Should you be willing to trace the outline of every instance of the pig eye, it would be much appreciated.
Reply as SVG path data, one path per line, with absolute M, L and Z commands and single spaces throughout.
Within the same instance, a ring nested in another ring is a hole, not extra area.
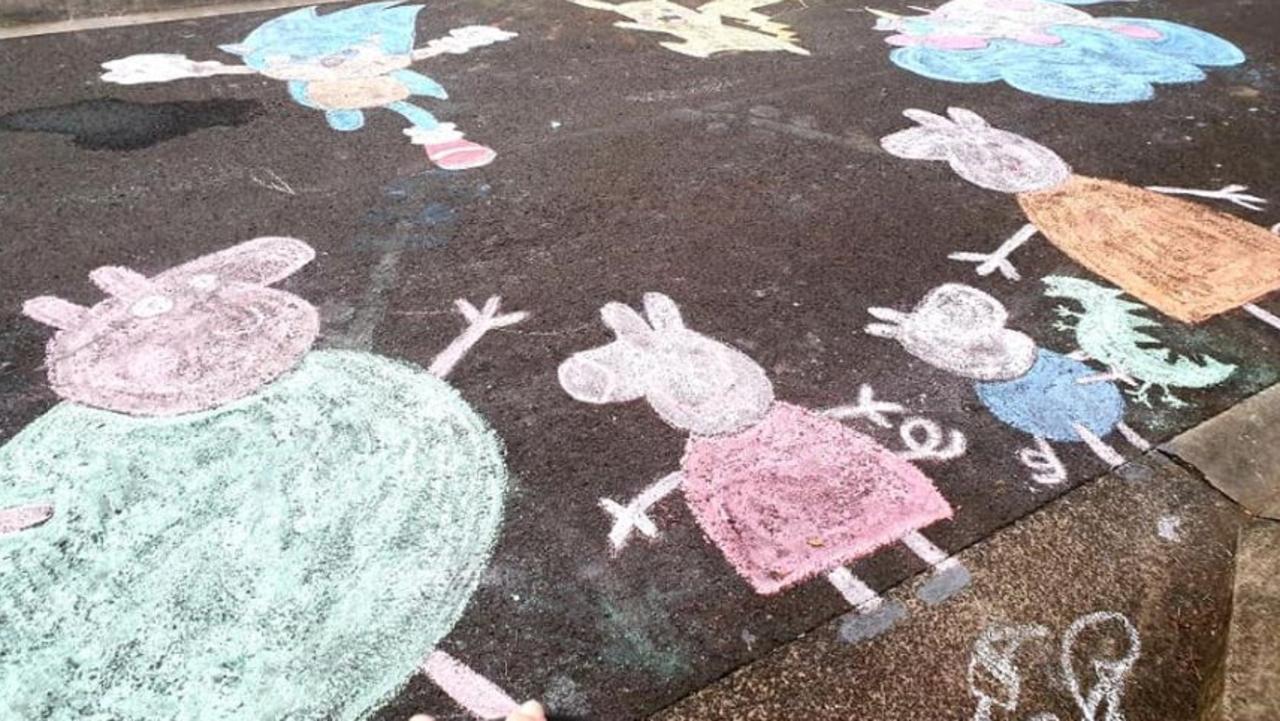
M 136 317 L 143 318 L 153 317 L 167 312 L 172 309 L 173 305 L 172 301 L 166 297 L 161 295 L 150 295 L 137 300 L 130 308 L 130 313 Z
M 213 291 L 218 285 L 218 280 L 216 275 L 212 274 L 198 274 L 188 280 L 188 284 L 191 288 L 202 291 Z

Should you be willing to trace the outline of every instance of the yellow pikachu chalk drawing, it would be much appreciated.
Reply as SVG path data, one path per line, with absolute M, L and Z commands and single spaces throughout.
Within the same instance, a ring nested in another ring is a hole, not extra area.
M 679 40 L 659 43 L 668 50 L 695 57 L 706 58 L 717 52 L 748 51 L 783 51 L 809 56 L 809 51 L 795 44 L 796 37 L 788 26 L 756 11 L 757 8 L 778 4 L 779 0 L 712 0 L 693 9 L 668 0 L 639 0 L 617 3 L 600 0 L 568 0 L 583 7 L 610 11 L 630 18 L 630 22 L 616 22 L 616 27 L 675 35 Z

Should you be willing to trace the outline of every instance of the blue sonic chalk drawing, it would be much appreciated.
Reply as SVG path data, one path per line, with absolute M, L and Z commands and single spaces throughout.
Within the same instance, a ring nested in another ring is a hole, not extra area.
M 1104 0 L 952 0 L 919 16 L 905 16 L 877 10 L 876 30 L 893 32 L 885 41 L 896 48 L 889 56 L 894 64 L 928 78 L 960 83 L 988 83 L 1002 80 L 1018 90 L 1056 99 L 1094 103 L 1122 103 L 1148 100 L 1154 96 L 1154 84 L 1199 82 L 1206 77 L 1201 67 L 1237 65 L 1245 61 L 1244 53 L 1231 43 L 1212 34 L 1180 24 L 1158 20 L 1121 17 L 1097 18 L 1071 5 L 1095 4 Z
M 263 23 L 238 43 L 222 45 L 220 49 L 240 57 L 244 65 L 228 65 L 215 61 L 195 61 L 178 54 L 140 54 L 103 63 L 103 80 L 124 85 L 226 74 L 258 74 L 286 82 L 291 97 L 301 105 L 323 111 L 329 126 L 338 131 L 356 131 L 365 125 L 365 111 L 375 107 L 395 112 L 409 122 L 405 132 L 414 144 L 422 145 L 429 159 L 439 167 L 453 171 L 486 165 L 496 157 L 492 149 L 465 139 L 452 123 L 442 123 L 413 99 L 449 97 L 441 84 L 409 67 L 416 61 L 442 54 L 460 54 L 477 47 L 507 40 L 516 35 L 490 26 L 460 27 L 420 48 L 415 48 L 415 24 L 422 5 L 400 5 L 396 1 L 369 3 L 320 15 L 314 6 L 293 11 Z

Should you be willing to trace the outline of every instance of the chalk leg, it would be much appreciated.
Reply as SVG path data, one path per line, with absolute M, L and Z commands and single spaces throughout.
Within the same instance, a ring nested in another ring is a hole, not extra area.
M 479 719 L 503 719 L 518 708 L 518 704 L 496 685 L 445 652 L 434 650 L 420 666 L 420 670 L 455 702 L 472 716 Z
M 1117 467 L 1125 463 L 1124 457 L 1090 430 L 1079 423 L 1072 423 L 1073 427 L 1082 441 L 1094 452 L 1097 457 L 1112 467 Z
M 1117 429 L 1126 440 L 1134 447 L 1144 452 L 1149 451 L 1151 447 L 1150 443 L 1133 429 L 1126 424 L 1122 422 L 1117 425 Z
M 1252 303 L 1243 305 L 1243 309 L 1247 312 L 1276 330 L 1280 330 L 1280 317 Z
M 855 643 L 878 636 L 907 615 L 906 609 L 899 602 L 883 598 L 843 566 L 828 573 L 828 579 L 854 610 L 843 617 L 839 633 L 841 640 L 847 643 Z
M 941 603 L 967 587 L 971 580 L 971 575 L 965 566 L 955 558 L 948 555 L 918 532 L 914 531 L 903 536 L 902 542 L 915 554 L 932 567 L 929 578 L 917 587 L 915 596 L 931 606 Z

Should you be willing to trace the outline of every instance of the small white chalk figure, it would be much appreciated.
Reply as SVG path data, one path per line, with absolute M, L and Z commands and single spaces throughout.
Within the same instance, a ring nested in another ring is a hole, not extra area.
M 938 603 L 968 584 L 968 570 L 925 538 L 919 530 L 953 514 L 950 506 L 921 471 L 902 457 L 828 416 L 776 400 L 771 382 L 758 364 L 735 348 L 687 328 L 673 299 L 655 292 L 643 296 L 645 316 L 620 303 L 608 303 L 600 310 L 604 322 L 617 337 L 609 344 L 573 355 L 559 366 L 559 383 L 573 398 L 596 405 L 644 399 L 665 422 L 690 434 L 680 471 L 666 475 L 625 506 L 606 500 L 601 503 L 616 519 L 609 537 L 616 553 L 625 545 L 633 529 L 654 538 L 657 529 L 645 513 L 650 506 L 679 488 L 702 529 L 758 594 L 774 594 L 823 573 L 857 612 L 847 617 L 840 636 L 850 642 L 878 635 L 906 613 L 901 604 L 883 599 L 845 566 L 899 540 L 933 568 L 932 576 L 916 592 L 925 601 Z
M 985 292 L 963 284 L 945 284 L 930 290 L 910 313 L 886 308 L 869 308 L 869 313 L 884 323 L 871 323 L 865 329 L 868 334 L 897 340 L 909 354 L 943 370 L 974 381 L 978 398 L 1001 421 L 1034 437 L 1037 448 L 1020 450 L 1019 459 L 1034 472 L 1033 478 L 1040 484 L 1057 484 L 1066 480 L 1065 470 L 1049 442 L 1083 442 L 1102 460 L 1113 467 L 1124 463 L 1124 457 L 1102 439 L 1115 430 L 1143 451 L 1150 446 L 1123 422 L 1125 403 L 1119 389 L 1077 358 L 1041 348 L 1027 335 L 1005 327 L 1009 314 L 1000 302 Z

